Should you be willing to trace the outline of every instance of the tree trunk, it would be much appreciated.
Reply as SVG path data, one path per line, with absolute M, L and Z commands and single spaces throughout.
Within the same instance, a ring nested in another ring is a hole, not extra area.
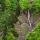
M 29 25 L 29 29 L 30 31 L 32 27 L 31 22 L 31 15 L 28 9 L 28 21 Z

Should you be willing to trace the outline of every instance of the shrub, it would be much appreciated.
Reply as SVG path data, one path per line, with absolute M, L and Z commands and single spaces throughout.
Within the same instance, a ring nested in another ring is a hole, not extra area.
M 40 40 L 40 21 L 39 24 L 38 22 L 32 32 L 28 33 L 27 37 L 26 35 L 26 40 Z
M 2 29 L 4 35 L 3 35 L 3 40 L 6 40 L 7 39 L 8 40 L 10 39 L 10 40 L 13 40 L 15 38 L 15 35 L 13 36 L 13 34 L 15 34 L 14 32 L 13 33 L 10 31 L 11 33 L 8 32 L 8 33 L 7 32 L 10 29 L 11 30 L 11 28 L 14 28 L 14 29 L 12 29 L 12 31 L 16 31 L 14 30 L 15 29 L 13 23 L 15 23 L 17 21 L 17 17 L 14 15 L 14 12 L 16 12 L 16 7 L 18 6 L 16 4 L 17 3 L 17 0 L 2 0 L 2 3 L 1 4 L 4 5 L 4 7 L 2 6 L 3 7 L 3 11 L 0 12 L 0 29 Z M 5 39 L 5 37 L 7 38 Z M 12 39 L 11 39 L 12 36 Z M 17 14 L 15 13 L 15 14 Z M 8 35 L 6 36 L 6 35 Z M 10 37 L 9 36 L 10 36 Z M 13 37 L 14 37 L 14 38 Z

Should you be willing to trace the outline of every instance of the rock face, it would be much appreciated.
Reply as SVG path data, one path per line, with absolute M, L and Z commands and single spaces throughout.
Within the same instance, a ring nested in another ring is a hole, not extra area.
M 25 37 L 26 32 L 31 31 L 32 31 L 32 29 L 35 23 L 35 21 L 32 17 L 31 19 L 32 27 L 29 26 L 27 16 L 25 14 L 21 14 L 18 18 L 18 23 L 17 21 L 15 25 L 14 23 L 16 31 L 18 32 L 19 36 L 17 40 L 26 40 L 24 39 Z M 37 22 L 37 17 L 36 20 Z

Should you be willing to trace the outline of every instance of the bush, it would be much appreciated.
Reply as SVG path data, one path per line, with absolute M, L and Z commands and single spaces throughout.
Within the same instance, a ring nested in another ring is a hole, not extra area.
M 33 12 L 39 12 L 40 10 L 40 0 L 33 0 L 31 10 Z
M 27 37 L 26 35 L 26 40 L 40 40 L 40 22 L 38 23 L 37 23 L 35 27 L 31 33 L 28 33 Z
M 5 37 L 5 40 L 15 40 L 16 39 L 13 34 L 14 33 L 8 32 L 7 33 Z
M 3 36 L 3 40 L 4 40 L 8 39 L 6 40 L 14 40 L 15 37 L 16 39 L 17 35 L 16 38 L 15 35 L 12 35 L 16 33 L 11 31 L 15 31 L 14 28 L 15 30 L 13 23 L 15 23 L 17 21 L 17 17 L 13 14 L 15 13 L 16 15 L 15 11 L 16 13 L 16 9 L 17 5 L 16 6 L 17 0 L 2 0 L 2 3 L 0 4 L 4 5 L 3 11 L 0 12 L 0 29 L 2 29 L 4 35 Z M 10 29 L 10 31 L 12 33 L 7 32 L 9 33 L 6 32 Z M 12 27 L 14 29 L 11 30 Z M 4 38 L 6 37 L 6 39 Z M 2 7 L 3 7 L 3 6 L 2 5 Z M 10 36 L 10 37 L 9 38 L 9 36 Z M 12 39 L 11 38 L 12 36 Z M 13 38 L 13 37 L 14 37 L 14 38 Z
M 28 9 L 29 7 L 29 5 L 28 0 L 20 0 L 19 3 L 19 4 L 22 10 L 23 9 Z

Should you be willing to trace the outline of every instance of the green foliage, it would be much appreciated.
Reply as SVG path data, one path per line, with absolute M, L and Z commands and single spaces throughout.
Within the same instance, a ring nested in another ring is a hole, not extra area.
M 17 6 L 17 0 L 5 0 L 4 3 L 6 7 L 7 8 L 12 10 L 16 10 Z
M 3 3 L 5 4 L 3 4 L 5 8 L 4 7 L 4 11 L 0 12 L 0 27 L 6 27 L 12 25 L 12 23 L 16 22 L 17 21 L 17 17 L 12 13 L 15 11 L 12 11 L 15 10 L 17 5 L 16 4 L 16 0 L 12 1 L 14 0 L 10 1 L 12 0 L 4 0 Z M 11 10 L 11 9 L 12 9 L 12 10 Z
M 11 6 L 10 0 L 4 0 L 5 6 Z
M 8 32 L 7 33 L 5 37 L 5 40 L 15 40 L 16 39 L 13 34 L 14 33 Z
M 4 40 L 8 39 L 6 40 L 13 40 L 18 36 L 14 37 L 16 36 L 12 34 L 15 34 L 15 30 L 14 29 L 15 29 L 13 23 L 15 23 L 17 20 L 17 18 L 15 14 L 14 16 L 14 12 L 16 14 L 16 12 L 15 12 L 17 7 L 17 0 L 2 0 L 2 4 L 1 2 L 3 9 L 2 7 L 3 11 L 0 12 L 0 30 L 1 28 L 4 33 L 3 37 L 4 39 L 2 40 L 6 39 Z M 10 32 L 7 33 L 8 30 L 10 30 L 11 33 L 8 33 Z M 12 27 L 13 29 L 11 29 Z M 18 35 L 17 33 L 16 35 Z M 4 6 L 3 7 L 3 5 L 4 5 Z M 12 31 L 13 32 L 11 32 L 11 31 Z
M 36 8 L 40 8 L 40 0 L 34 0 L 33 2 L 33 6 Z
M 26 40 L 40 40 L 40 22 L 38 23 L 37 23 L 35 27 L 30 34 L 29 32 L 27 36 L 26 35 Z
M 20 0 L 19 3 L 20 6 L 22 10 L 27 9 L 25 10 L 29 9 L 33 12 L 36 11 L 36 12 L 40 11 L 40 0 L 32 0 L 34 1 L 26 0 Z
M 33 12 L 39 12 L 40 10 L 40 0 L 33 0 L 31 10 Z
M 17 0 L 12 0 L 10 1 L 11 3 L 11 8 L 14 10 L 18 9 L 17 8 Z
M 29 0 L 20 0 L 19 3 L 19 4 L 22 10 L 23 9 L 24 10 L 25 9 L 29 9 L 33 6 L 32 5 Z
M 19 3 L 19 4 L 21 8 L 21 9 L 25 9 L 29 7 L 29 5 L 28 0 L 20 0 Z
M 18 37 L 18 33 L 16 32 L 15 28 L 10 28 L 10 26 L 7 30 L 7 34 L 9 32 L 13 33 L 14 37 Z

